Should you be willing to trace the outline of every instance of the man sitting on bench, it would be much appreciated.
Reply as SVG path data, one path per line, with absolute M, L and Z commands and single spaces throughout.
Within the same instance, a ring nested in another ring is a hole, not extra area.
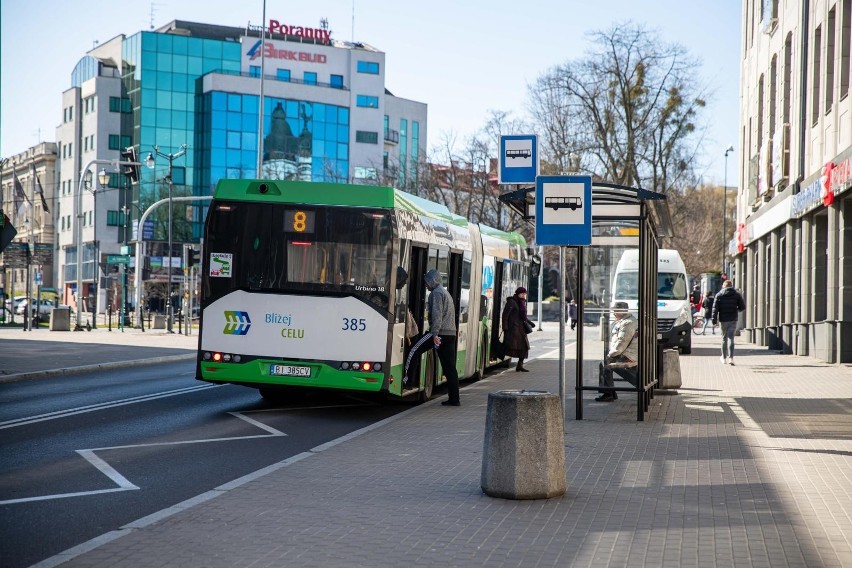
M 614 387 L 613 372 L 629 382 L 635 387 L 638 383 L 637 367 L 638 363 L 638 345 L 634 340 L 638 332 L 638 320 L 629 312 L 627 303 L 623 301 L 617 301 L 612 304 L 612 312 L 615 320 L 611 328 L 609 349 L 604 361 L 599 365 L 599 386 Z M 615 391 L 598 391 L 602 393 L 595 401 L 602 402 L 611 402 L 618 398 Z

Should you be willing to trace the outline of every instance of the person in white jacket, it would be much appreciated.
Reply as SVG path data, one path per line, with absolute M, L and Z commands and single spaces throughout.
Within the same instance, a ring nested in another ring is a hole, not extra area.
M 599 385 L 606 387 L 614 387 L 613 372 L 615 372 L 635 386 L 637 385 L 638 345 L 635 339 L 638 333 L 638 320 L 629 312 L 627 302 L 617 301 L 612 304 L 612 311 L 614 319 L 610 332 L 610 342 L 605 361 L 600 364 L 599 375 Z M 615 391 L 602 391 L 602 395 L 594 399 L 599 402 L 610 402 L 618 399 Z

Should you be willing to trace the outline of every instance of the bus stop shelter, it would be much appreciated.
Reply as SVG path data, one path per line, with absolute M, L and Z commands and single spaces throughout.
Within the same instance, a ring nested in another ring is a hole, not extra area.
M 575 375 L 576 419 L 583 419 L 584 391 L 603 395 L 636 394 L 636 419 L 642 421 L 658 384 L 661 367 L 658 346 L 657 298 L 658 292 L 657 264 L 661 238 L 673 236 L 670 212 L 664 195 L 639 188 L 597 182 L 592 184 L 592 245 L 576 248 L 572 261 L 564 272 L 565 293 L 562 299 L 563 319 L 569 302 L 573 300 L 577 303 L 576 356 L 567 355 L 568 376 Z M 639 355 L 635 364 L 611 360 L 606 356 L 610 349 L 614 324 L 617 320 L 612 311 L 613 301 L 627 303 L 629 313 L 638 323 L 636 335 L 631 339 L 630 351 Z M 534 216 L 534 188 L 522 188 L 502 195 L 501 200 L 529 220 Z M 603 386 L 603 377 L 611 374 L 614 386 Z

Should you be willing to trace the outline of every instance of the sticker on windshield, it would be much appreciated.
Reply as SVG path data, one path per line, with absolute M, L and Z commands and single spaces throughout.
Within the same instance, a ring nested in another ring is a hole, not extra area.
M 232 275 L 232 253 L 210 253 L 209 274 L 210 277 L 223 277 L 230 278 Z

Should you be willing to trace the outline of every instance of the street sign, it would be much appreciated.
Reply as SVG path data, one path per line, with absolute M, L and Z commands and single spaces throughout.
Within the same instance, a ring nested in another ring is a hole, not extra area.
M 535 199 L 536 215 L 536 241 L 537 245 L 584 246 L 591 245 L 592 237 L 591 225 L 592 215 L 591 176 L 539 176 L 536 181 L 536 195 Z
M 130 264 L 130 256 L 126 255 L 107 255 L 107 264 Z
M 500 137 L 498 180 L 499 184 L 535 183 L 539 170 L 539 158 L 536 135 L 506 135 Z

